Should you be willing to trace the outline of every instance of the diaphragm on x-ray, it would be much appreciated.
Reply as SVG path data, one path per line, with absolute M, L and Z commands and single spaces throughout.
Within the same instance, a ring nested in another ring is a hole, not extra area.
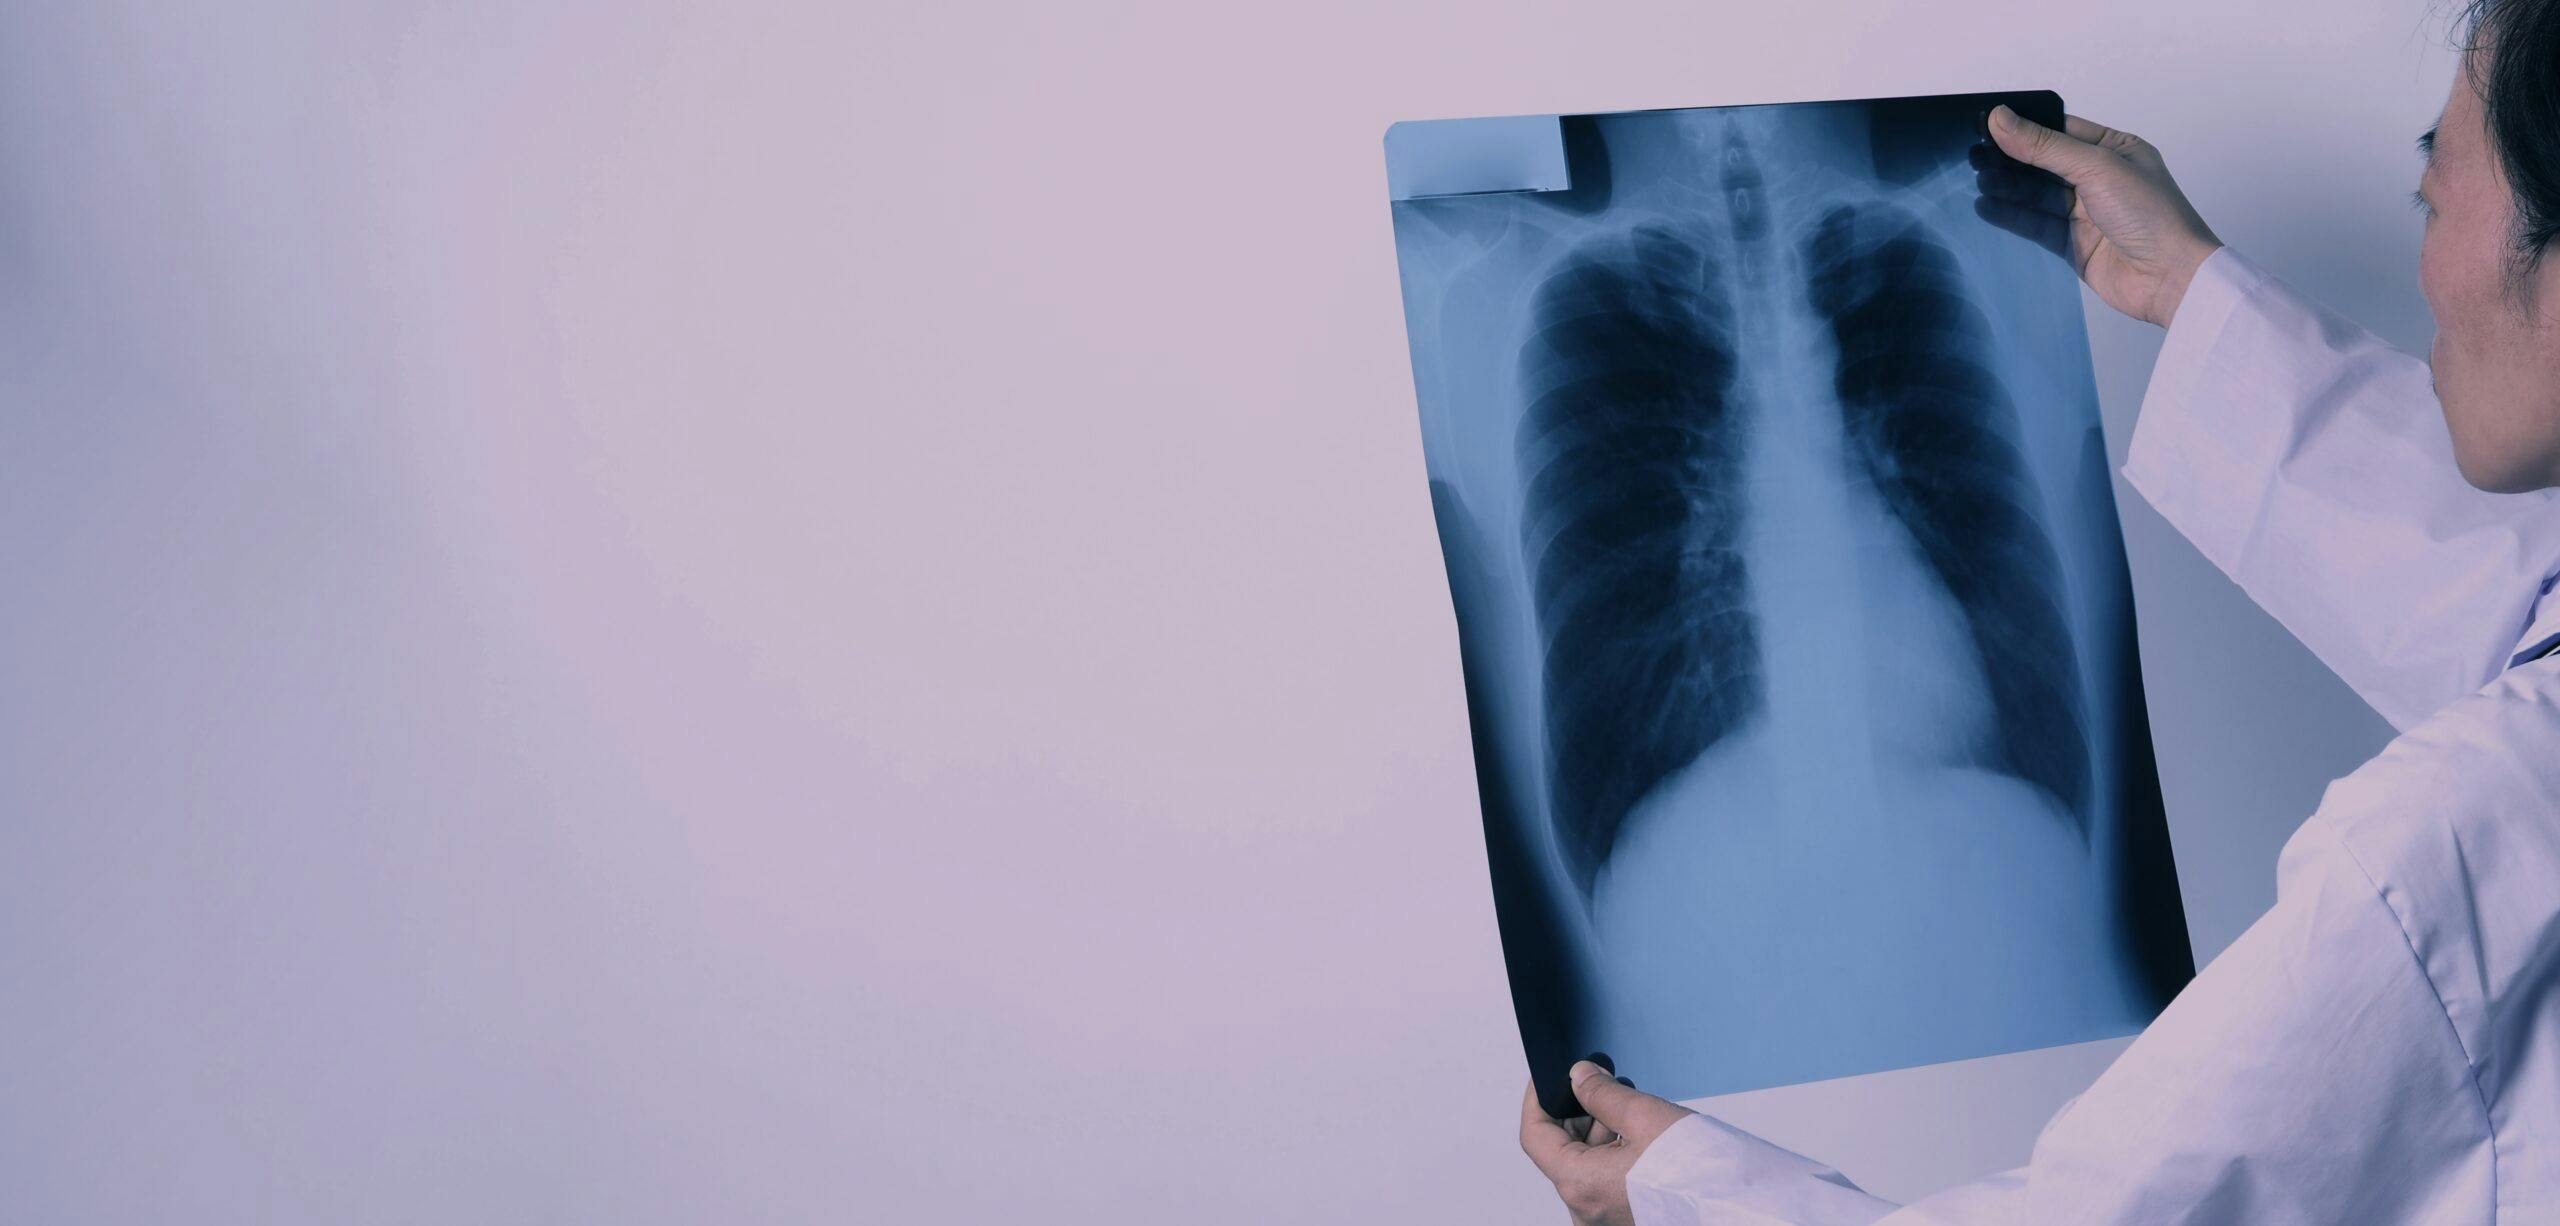
M 2133 1033 L 2194 974 L 2151 751 L 2122 549 L 2074 271 L 2057 249 L 2060 218 L 1983 189 L 1983 175 L 2023 174 L 1983 142 L 1983 114 L 1998 102 L 2058 127 L 2060 100 L 2039 92 L 1397 124 L 1387 135 L 1394 229 L 1433 500 L 1453 600 L 1497 912 L 1523 1044 L 1547 1109 L 1578 1114 L 1562 1074 L 1576 1055 L 1605 1049 L 1649 1091 L 1686 1098 Z

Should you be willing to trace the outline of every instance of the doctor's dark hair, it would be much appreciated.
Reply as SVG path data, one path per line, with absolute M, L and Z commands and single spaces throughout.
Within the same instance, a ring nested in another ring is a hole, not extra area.
M 2560 0 L 2469 0 L 2457 23 L 2466 55 L 2466 70 L 2482 100 L 2491 146 L 2511 189 L 2517 212 L 2514 270 L 2520 275 L 2536 268 L 2553 241 L 2560 240 Z

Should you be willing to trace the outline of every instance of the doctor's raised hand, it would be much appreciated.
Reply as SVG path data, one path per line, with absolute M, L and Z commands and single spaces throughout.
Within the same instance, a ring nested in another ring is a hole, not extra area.
M 2015 163 L 2005 163 L 1978 147 L 1974 158 L 1983 195 L 1978 209 L 1996 225 L 2043 239 L 2068 257 L 2081 277 L 2111 308 L 2166 328 L 2197 269 L 2221 244 L 2176 185 L 2158 151 L 2139 137 L 2067 115 L 2064 130 L 2050 129 L 2001 105 L 1990 113 L 1988 127 L 1995 143 Z
M 1674 1124 L 1693 1114 L 1686 1108 L 1635 1089 L 1631 1081 L 1614 1077 L 1604 1065 L 1585 1060 L 1576 1062 L 1568 1073 L 1576 1098 L 1591 1115 L 1570 1120 L 1551 1118 L 1539 1104 L 1533 1081 L 1524 1097 L 1520 1140 L 1523 1150 L 1553 1183 L 1577 1226 L 1630 1226 L 1634 1222 L 1626 1176 L 1647 1147 Z

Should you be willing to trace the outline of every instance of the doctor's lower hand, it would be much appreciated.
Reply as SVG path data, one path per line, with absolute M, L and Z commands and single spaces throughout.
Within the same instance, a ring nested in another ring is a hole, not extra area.
M 2083 280 L 2113 309 L 2167 328 L 2198 266 L 2221 244 L 2172 179 L 2159 152 L 2142 138 L 2069 115 L 2062 130 L 2048 128 L 2001 105 L 1989 114 L 1992 141 L 2015 163 L 2004 163 L 1979 146 L 1974 159 L 1983 195 L 1977 206 L 1984 217 L 2010 230 L 2047 238 L 2050 246 L 2067 255 Z
M 1641 1091 L 1590 1059 L 1576 1062 L 1568 1073 L 1576 1097 L 1590 1116 L 1564 1121 L 1548 1116 L 1538 1101 L 1533 1082 L 1524 1099 L 1520 1139 L 1523 1150 L 1554 1185 L 1577 1226 L 1633 1226 L 1625 1178 L 1648 1145 L 1691 1111 Z

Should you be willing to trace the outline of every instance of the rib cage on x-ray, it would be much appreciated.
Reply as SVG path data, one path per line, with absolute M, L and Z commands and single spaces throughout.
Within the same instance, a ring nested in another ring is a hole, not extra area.
M 1754 629 L 1743 599 L 1741 417 L 1732 404 L 1736 366 L 1722 281 L 1700 248 L 1667 229 L 1647 228 L 1586 242 L 1539 289 L 1521 371 L 1530 388 L 1518 446 L 1527 489 L 1523 545 L 1535 563 L 1535 605 L 1545 645 L 1544 679 L 1559 837 L 1577 884 L 1587 890 L 1625 812 L 1665 775 L 1692 760 L 1757 706 Z
M 1835 380 L 1845 433 L 1861 470 L 1916 540 L 1934 572 L 1961 606 L 1993 698 L 1997 727 L 1987 761 L 2047 790 L 2083 830 L 2090 775 L 2083 709 L 2071 635 L 2058 599 L 2061 569 L 2018 446 L 2016 412 L 1988 360 L 1991 337 L 1951 254 L 1916 216 L 1888 203 L 1834 207 L 1814 227 L 1805 254 L 1810 299 L 1828 328 L 1838 356 Z
M 1918 215 L 1880 198 L 1849 198 L 1788 229 L 1771 226 L 1767 187 L 1743 138 L 1727 134 L 1714 193 L 1691 197 L 1698 224 L 1673 227 L 1652 216 L 1585 233 L 1536 285 L 1517 370 L 1524 411 L 1516 443 L 1523 489 L 1522 536 L 1543 660 L 1549 798 L 1566 871 L 1587 896 L 1630 811 L 1663 781 L 1749 721 L 1764 702 L 1743 537 L 1750 508 L 1741 468 L 1755 422 L 1753 363 L 1771 360 L 1735 344 L 1740 312 L 1805 311 L 1829 344 L 1846 483 L 1863 484 L 1906 530 L 1934 577 L 1961 609 L 1993 717 L 1969 757 L 2041 788 L 2085 839 L 2091 775 L 2085 713 L 2057 558 L 2017 445 L 2017 413 L 1989 355 L 1991 338 L 1954 257 Z
M 1515 1012 L 1539 1105 L 1559 1118 L 1584 1114 L 1563 1074 L 1582 1053 L 1606 1050 L 1652 1091 L 1680 1099 L 2131 1034 L 2193 975 L 2154 767 L 2112 484 L 2073 271 L 2042 229 L 1986 207 L 1983 113 L 1999 102 L 2059 124 L 2060 98 L 2030 92 L 1398 124 L 1386 139 L 1398 258 L 1430 487 L 1456 625 L 1488 868 Z

